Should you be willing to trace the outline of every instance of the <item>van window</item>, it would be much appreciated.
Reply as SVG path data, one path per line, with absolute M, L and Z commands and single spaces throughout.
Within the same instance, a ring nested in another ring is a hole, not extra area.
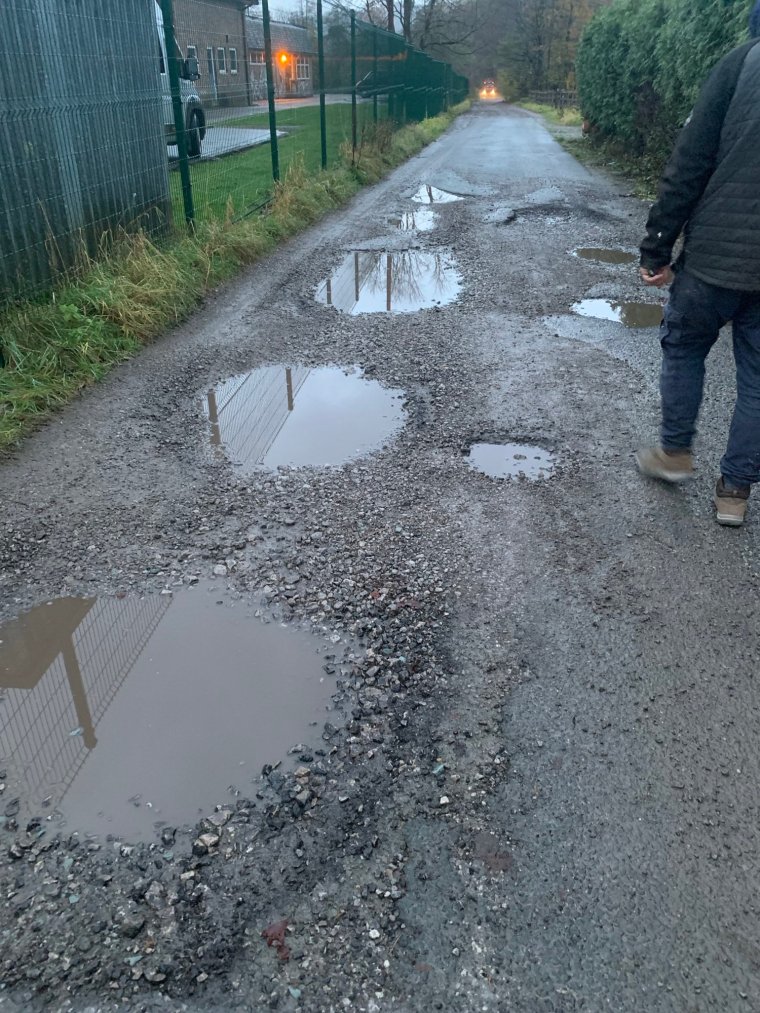
M 164 61 L 163 50 L 161 44 L 160 39 L 158 39 L 158 49 L 159 61 L 160 73 L 163 74 L 166 72 L 165 62 Z
M 222 74 L 226 73 L 226 53 L 225 49 L 221 47 L 217 49 L 217 64 L 219 73 Z

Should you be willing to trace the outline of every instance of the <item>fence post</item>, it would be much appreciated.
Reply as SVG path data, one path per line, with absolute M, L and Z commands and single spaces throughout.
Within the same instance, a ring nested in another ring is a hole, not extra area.
M 352 150 L 355 152 L 358 146 L 357 113 L 357 102 L 356 79 L 357 68 L 356 63 L 356 13 L 352 10 L 350 14 L 351 38 L 351 102 L 352 108 L 351 112 L 352 132 Z
M 172 0 L 161 0 L 161 8 L 163 17 L 165 46 L 176 136 L 186 224 L 193 229 L 195 216 L 191 184 L 180 80 L 180 68 L 181 58 L 178 52 L 174 29 L 173 6 Z
M 378 121 L 378 100 L 377 89 L 378 67 L 378 37 L 377 30 L 373 28 L 373 73 L 372 77 L 373 83 L 373 121 L 376 125 Z
M 275 89 L 275 84 L 272 57 L 271 32 L 268 0 L 262 0 L 262 15 L 264 36 L 267 86 L 269 121 L 272 170 L 273 181 L 279 181 L 280 174 L 278 144 L 276 124 Z
M 317 30 L 318 52 L 318 70 L 320 117 L 321 151 L 321 165 L 323 170 L 327 168 L 327 139 L 326 116 L 325 81 L 324 39 L 323 26 L 323 7 L 322 0 L 317 0 Z

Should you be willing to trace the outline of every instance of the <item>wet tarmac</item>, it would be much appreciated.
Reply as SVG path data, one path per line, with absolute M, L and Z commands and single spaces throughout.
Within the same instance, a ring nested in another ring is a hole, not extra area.
M 399 216 L 393 219 L 393 224 L 402 231 L 412 231 L 423 232 L 432 230 L 435 226 L 438 220 L 438 216 L 431 208 L 422 208 L 408 212 L 404 212 Z
M 416 202 L 424 204 L 440 204 L 460 201 L 464 198 L 459 195 L 446 191 L 430 185 L 422 185 L 415 193 L 411 199 Z
M 606 248 L 578 248 L 571 252 L 579 258 L 596 262 L 616 265 L 623 264 L 628 264 L 636 262 L 638 258 L 636 254 L 632 252 L 618 249 Z
M 264 367 L 225 380 L 207 392 L 204 408 L 210 425 L 210 441 L 246 474 L 259 468 L 298 467 L 334 467 L 379 449 L 397 435 L 404 423 L 403 390 L 385 388 L 378 381 L 366 378 L 359 368 L 345 369 L 334 366 L 311 368 L 301 365 Z
M 555 460 L 553 455 L 544 449 L 536 446 L 508 443 L 504 444 L 476 443 L 471 446 L 467 459 L 471 468 L 495 479 L 518 478 L 533 480 L 539 480 L 551 477 L 555 468 Z
M 249 798 L 264 763 L 278 762 L 296 742 L 321 741 L 311 723 L 322 723 L 336 682 L 323 670 L 328 645 L 312 634 L 254 618 L 250 606 L 225 602 L 218 589 L 199 586 L 172 594 L 102 598 L 60 598 L 39 606 L 0 627 L 0 758 L 4 769 L 6 817 L 19 798 L 21 813 L 42 815 L 56 826 L 85 833 L 124 835 L 132 839 L 149 839 L 161 825 L 192 822 L 239 789 Z
M 577 315 L 618 322 L 629 328 L 639 328 L 658 327 L 662 321 L 663 311 L 663 306 L 656 303 L 630 302 L 620 302 L 604 299 L 591 298 L 580 301 L 572 305 L 572 311 Z
M 449 304 L 457 299 L 462 284 L 451 255 L 441 251 L 406 250 L 400 252 L 356 251 L 348 255 L 327 280 L 320 285 L 316 294 L 317 300 L 340 311 L 353 315 L 368 313 L 407 313 Z

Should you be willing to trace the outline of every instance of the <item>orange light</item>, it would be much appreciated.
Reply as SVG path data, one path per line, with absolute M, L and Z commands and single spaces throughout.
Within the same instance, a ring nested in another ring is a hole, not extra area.
M 279 57 L 279 60 L 281 64 L 285 64 L 289 61 L 289 57 L 287 53 L 281 53 Z

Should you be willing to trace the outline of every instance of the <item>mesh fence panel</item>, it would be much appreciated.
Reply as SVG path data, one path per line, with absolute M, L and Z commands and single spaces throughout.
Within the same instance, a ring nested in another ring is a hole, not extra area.
M 198 223 L 239 218 L 263 207 L 271 196 L 276 168 L 281 179 L 294 164 L 311 174 L 349 158 L 383 120 L 397 126 L 437 114 L 467 96 L 468 83 L 447 65 L 415 50 L 400 36 L 375 27 L 326 0 L 322 42 L 324 53 L 324 124 L 320 112 L 319 38 L 315 27 L 300 27 L 274 20 L 269 21 L 270 47 L 266 45 L 264 9 L 244 0 L 120 0 L 119 4 L 94 5 L 88 0 L 6 0 L 0 7 L 0 166 L 4 182 L 0 194 L 0 298 L 43 290 L 109 247 L 109 240 L 123 232 L 140 229 L 156 239 L 194 219 Z

